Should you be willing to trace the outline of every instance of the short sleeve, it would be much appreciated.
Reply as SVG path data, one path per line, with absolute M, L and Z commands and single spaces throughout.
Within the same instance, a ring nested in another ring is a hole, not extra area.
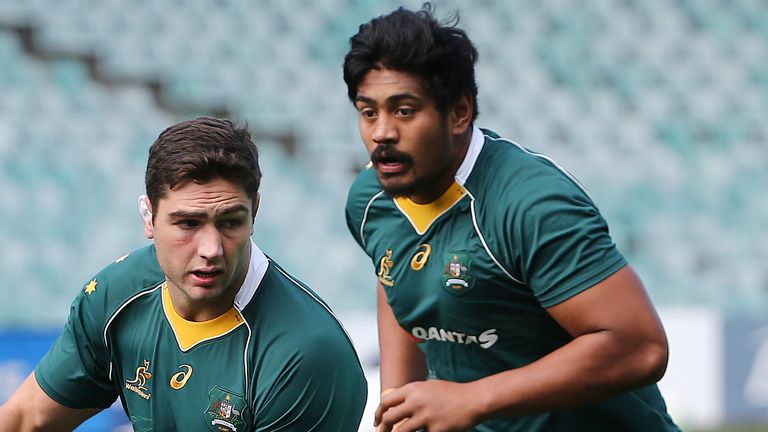
M 109 363 L 107 351 L 100 331 L 103 327 L 103 321 L 90 314 L 87 294 L 81 292 L 72 304 L 69 317 L 63 332 L 35 369 L 35 376 L 38 383 L 48 396 L 65 406 L 76 409 L 89 408 L 108 408 L 117 398 L 116 389 L 109 379 Z
M 350 203 L 348 203 L 345 209 L 345 215 L 346 219 L 347 227 L 350 233 L 360 247 L 364 249 L 364 245 L 360 233 L 361 222 L 361 218 L 357 217 L 359 215 L 354 212 L 352 208 L 350 208 Z
M 382 191 L 373 169 L 367 168 L 361 171 L 350 188 L 345 207 L 345 214 L 347 226 L 351 234 L 360 247 L 368 253 L 370 252 L 366 249 L 366 241 L 364 232 L 365 224 L 370 205 Z
M 553 170 L 540 173 L 528 183 L 525 195 L 520 200 L 520 205 L 514 209 L 513 221 L 507 244 L 520 245 L 519 249 L 508 253 L 516 256 L 516 265 L 519 269 L 524 282 L 530 287 L 542 306 L 551 307 L 595 285 L 626 265 L 626 261 L 614 244 L 609 234 L 607 223 L 585 191 L 565 174 Z

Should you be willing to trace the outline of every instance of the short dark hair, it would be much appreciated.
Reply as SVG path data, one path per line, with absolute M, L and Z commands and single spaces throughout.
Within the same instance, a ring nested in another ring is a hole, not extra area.
M 440 112 L 446 113 L 449 107 L 465 92 L 469 92 L 474 106 L 473 121 L 477 118 L 477 85 L 475 81 L 474 66 L 478 57 L 477 51 L 464 31 L 457 27 L 459 19 L 456 12 L 454 18 L 443 24 L 434 19 L 434 7 L 429 3 L 425 3 L 420 11 L 412 11 L 402 7 L 386 15 L 380 16 L 359 26 L 358 33 L 350 38 L 350 50 L 345 56 L 343 70 L 350 100 L 355 103 L 359 84 L 370 70 L 384 68 L 413 74 L 421 79 L 425 91 L 432 99 Z
M 204 183 L 217 178 L 221 178 L 243 186 L 247 196 L 253 200 L 257 198 L 261 177 L 258 159 L 258 152 L 246 127 L 240 127 L 229 120 L 210 117 L 199 117 L 195 119 L 181 122 L 169 127 L 162 132 L 150 148 L 145 178 L 146 193 L 153 207 L 157 206 L 159 200 L 165 197 L 168 191 L 180 184 L 189 181 Z

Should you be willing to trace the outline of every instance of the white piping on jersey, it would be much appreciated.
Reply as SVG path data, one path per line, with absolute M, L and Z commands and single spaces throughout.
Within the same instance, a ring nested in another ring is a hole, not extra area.
M 366 242 L 363 234 L 365 223 L 366 223 L 369 210 L 372 204 L 378 197 L 384 193 L 383 189 L 376 194 L 371 197 L 366 206 L 363 214 L 363 218 L 360 225 L 360 229 L 359 234 L 364 248 L 366 246 Z
M 245 279 L 234 300 L 234 305 L 240 312 L 249 303 L 262 280 L 268 268 L 268 260 L 264 253 L 260 250 L 256 244 L 251 240 L 251 254 L 248 271 Z
M 248 320 L 244 319 L 243 318 L 248 334 L 244 348 L 243 355 L 243 363 L 244 367 L 243 371 L 244 377 L 244 397 L 249 398 L 251 394 L 249 383 L 249 378 L 248 374 L 249 368 L 248 355 L 251 339 L 252 334 L 252 330 Z M 250 401 L 251 408 L 251 412 L 255 412 L 255 399 Z
M 275 270 L 276 269 L 298 287 L 307 294 L 325 309 L 337 322 L 347 338 L 354 349 L 354 342 L 346 330 L 342 323 L 332 310 L 315 295 L 311 291 L 307 289 L 299 283 L 291 276 L 284 271 L 278 266 L 274 266 Z M 362 370 L 362 365 L 358 356 L 356 354 L 355 358 L 356 357 Z
M 589 193 L 583 185 L 571 174 L 552 159 L 546 155 L 534 152 L 527 149 L 514 141 L 500 137 L 496 138 L 483 133 L 477 126 L 473 126 L 473 131 L 467 155 L 459 168 L 455 177 L 457 182 L 463 186 L 466 180 L 471 172 L 482 149 L 486 138 L 495 139 L 507 142 L 515 146 L 524 152 L 533 156 L 546 160 L 565 175 L 588 196 L 590 200 L 594 201 Z M 477 220 L 474 195 L 466 187 L 465 189 L 471 200 L 470 205 L 473 225 L 478 236 L 486 252 L 493 261 L 502 271 L 507 277 L 516 282 L 524 285 L 524 283 L 513 276 L 502 266 L 490 249 L 481 231 Z
M 477 221 L 475 206 L 475 198 L 468 190 L 467 192 L 471 198 L 470 203 L 471 213 L 473 225 L 478 236 L 486 252 L 492 260 L 501 270 L 505 275 L 515 282 L 520 284 L 525 285 L 525 284 L 516 278 L 511 275 L 500 263 L 490 249 L 481 231 Z
M 586 189 L 577 178 L 576 178 L 569 172 L 552 159 L 544 154 L 534 152 L 509 139 L 500 137 L 496 138 L 486 135 L 484 135 L 491 139 L 495 139 L 507 142 L 517 147 L 524 152 L 533 156 L 546 160 L 565 175 L 578 187 L 588 196 L 590 200 L 594 202 L 594 200 Z
M 234 302 L 234 306 L 243 317 L 242 310 L 249 304 L 265 275 L 269 265 L 269 260 L 253 241 L 251 241 L 251 257 L 249 265 L 249 269 L 244 282 L 241 288 L 236 295 Z M 248 374 L 249 368 L 249 361 L 248 354 L 252 333 L 252 329 L 247 319 L 243 319 L 245 325 L 248 333 L 243 353 L 243 368 L 246 398 L 250 396 L 249 378 Z M 253 413 L 255 410 L 255 400 L 251 400 L 249 404 Z
M 104 328 L 103 336 L 105 345 L 108 349 L 107 334 L 108 330 L 113 320 L 118 316 L 120 312 L 132 302 L 138 298 L 147 294 L 151 293 L 155 291 L 163 286 L 164 282 L 157 286 L 135 294 L 129 298 L 111 315 Z M 109 369 L 108 376 L 111 381 L 112 379 L 113 363 L 110 359 L 109 365 Z
M 455 178 L 457 182 L 463 186 L 473 169 L 485 142 L 486 136 L 477 125 L 473 125 L 471 141 L 464 160 L 457 171 Z M 480 228 L 477 220 L 475 202 L 476 200 L 473 194 L 465 187 L 466 192 L 470 198 L 470 209 L 473 226 L 482 244 L 485 251 L 495 264 L 508 278 L 517 283 L 525 285 L 521 281 L 516 278 L 505 268 L 501 264 L 490 249 Z

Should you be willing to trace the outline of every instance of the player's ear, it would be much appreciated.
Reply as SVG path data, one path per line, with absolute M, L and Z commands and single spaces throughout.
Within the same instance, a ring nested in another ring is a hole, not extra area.
M 450 122 L 451 132 L 455 135 L 460 135 L 466 132 L 471 124 L 474 111 L 474 107 L 472 98 L 469 92 L 464 92 L 454 103 L 450 112 Z
M 138 202 L 139 212 L 143 222 L 144 231 L 144 235 L 149 239 L 153 239 L 154 237 L 153 217 L 151 203 L 147 195 L 139 195 Z
M 253 234 L 256 215 L 257 214 L 260 202 L 260 193 L 257 192 L 256 197 L 253 199 L 252 204 L 252 218 L 251 235 Z

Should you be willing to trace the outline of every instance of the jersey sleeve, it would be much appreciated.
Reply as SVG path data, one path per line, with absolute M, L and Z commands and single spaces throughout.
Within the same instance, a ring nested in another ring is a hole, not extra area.
M 513 258 L 509 265 L 517 270 L 524 283 L 529 286 L 542 306 L 551 307 L 595 285 L 626 265 L 626 260 L 617 249 L 609 234 L 607 223 L 585 190 L 565 173 L 555 168 L 543 164 L 525 180 L 525 186 L 516 206 L 512 206 L 503 224 L 505 242 L 507 247 L 506 255 Z
M 347 226 L 351 234 L 360 247 L 368 253 L 366 249 L 364 227 L 367 213 L 370 203 L 381 190 L 376 179 L 375 172 L 370 168 L 365 168 L 358 176 L 349 191 L 345 208 L 345 213 Z
M 350 343 L 340 337 L 330 337 L 316 326 L 308 330 L 303 339 L 293 344 L 294 348 L 282 353 L 270 353 L 261 367 L 262 371 L 276 371 L 261 376 L 262 382 L 270 382 L 266 403 L 256 409 L 254 432 L 280 431 L 293 432 L 325 431 L 354 432 L 358 430 L 367 398 L 367 386 L 361 366 Z
M 85 408 L 108 408 L 117 398 L 116 389 L 109 379 L 109 355 L 101 332 L 104 320 L 95 314 L 90 295 L 97 296 L 98 294 L 89 293 L 89 286 L 96 287 L 99 279 L 93 278 L 73 301 L 68 319 L 63 332 L 54 343 L 52 347 L 36 367 L 35 376 L 37 381 L 46 394 L 59 403 L 70 408 L 80 409 Z

